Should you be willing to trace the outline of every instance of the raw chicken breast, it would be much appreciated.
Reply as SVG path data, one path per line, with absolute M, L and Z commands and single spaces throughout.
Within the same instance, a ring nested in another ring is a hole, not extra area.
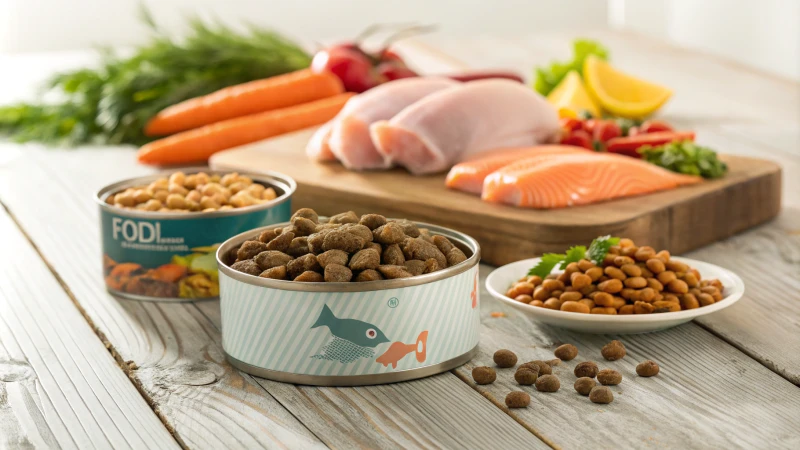
M 329 140 L 334 119 L 322 125 L 312 136 L 307 145 L 306 150 L 307 156 L 312 160 L 322 162 L 333 161 L 337 160 L 335 156 L 332 152 L 329 145 Z
M 351 99 L 333 122 L 328 145 L 335 156 L 348 169 L 361 170 L 386 168 L 391 166 L 391 158 L 378 152 L 370 136 L 369 126 L 376 121 L 390 119 L 409 105 L 435 92 L 460 85 L 459 82 L 447 78 L 435 77 L 417 77 L 397 80 L 380 85 Z
M 469 82 L 457 87 L 432 94 L 406 108 L 389 121 L 377 122 L 370 127 L 372 139 L 379 151 L 414 174 L 426 174 L 440 172 L 476 153 L 496 148 L 531 146 L 552 140 L 559 129 L 557 113 L 544 98 L 527 86 L 510 80 L 491 79 Z
M 552 145 L 502 149 L 493 150 L 474 155 L 466 160 L 452 167 L 446 178 L 446 186 L 452 188 L 479 195 L 481 194 L 485 177 L 498 169 L 518 161 L 537 156 L 556 154 L 569 154 L 589 152 L 589 150 L 574 146 Z
M 582 205 L 618 198 L 649 193 L 701 182 L 703 178 L 674 173 L 639 159 L 614 154 L 588 152 L 572 154 L 544 155 L 531 158 L 503 167 L 486 177 L 481 198 L 486 201 L 542 209 Z

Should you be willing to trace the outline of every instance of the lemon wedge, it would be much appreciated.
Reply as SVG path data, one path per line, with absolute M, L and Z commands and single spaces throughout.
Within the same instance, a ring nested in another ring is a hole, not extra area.
M 578 113 L 584 110 L 588 111 L 595 117 L 600 117 L 600 109 L 594 101 L 587 91 L 581 78 L 577 71 L 570 71 L 562 80 L 551 92 L 547 97 L 548 102 L 556 108 L 559 112 L 559 117 L 576 117 Z
M 634 119 L 639 119 L 649 116 L 659 109 L 672 95 L 672 91 L 665 87 L 639 79 L 614 69 L 610 64 L 594 56 L 589 56 L 584 63 L 583 73 L 587 89 L 593 98 L 598 101 L 602 108 L 617 116 Z

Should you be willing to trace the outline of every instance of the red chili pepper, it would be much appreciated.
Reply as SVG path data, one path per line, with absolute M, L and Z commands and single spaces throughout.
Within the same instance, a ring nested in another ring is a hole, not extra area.
M 656 146 L 675 141 L 689 140 L 693 141 L 695 137 L 695 133 L 690 131 L 680 132 L 665 132 L 667 131 L 644 134 L 639 134 L 635 136 L 624 137 L 620 137 L 609 140 L 606 145 L 606 150 L 611 153 L 615 153 L 637 158 L 642 158 L 641 154 L 636 150 L 645 145 Z

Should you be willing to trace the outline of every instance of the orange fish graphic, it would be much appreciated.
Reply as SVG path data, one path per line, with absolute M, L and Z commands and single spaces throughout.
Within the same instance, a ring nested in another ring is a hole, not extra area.
M 472 306 L 473 309 L 477 307 L 478 294 L 478 290 L 479 272 L 476 270 L 475 274 L 473 291 L 471 292 Z
M 405 344 L 401 342 L 395 342 L 391 344 L 387 351 L 378 357 L 375 361 L 387 367 L 390 363 L 395 370 L 398 362 L 407 355 L 416 351 L 416 358 L 419 363 L 426 361 L 428 332 L 427 330 L 420 333 L 414 344 Z

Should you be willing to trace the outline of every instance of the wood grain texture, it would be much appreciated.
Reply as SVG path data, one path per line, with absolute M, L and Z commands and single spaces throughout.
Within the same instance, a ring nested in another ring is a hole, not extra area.
M 212 301 L 184 304 L 139 302 L 117 299 L 106 293 L 101 276 L 99 238 L 96 206 L 91 201 L 93 191 L 116 179 L 135 175 L 141 168 L 130 169 L 135 154 L 114 149 L 61 152 L 30 149 L 27 155 L 0 169 L 0 196 L 22 224 L 120 358 L 135 363 L 130 372 L 184 444 L 194 448 L 240 448 L 273 447 L 308 448 L 325 445 L 341 448 L 465 447 L 471 442 L 491 443 L 504 438 L 518 446 L 545 448 L 543 443 L 449 373 L 417 383 L 406 383 L 380 388 L 334 389 L 303 388 L 257 379 L 233 369 L 224 359 L 218 327 L 219 302 Z M 59 233 L 54 235 L 48 217 L 59 217 Z M 200 310 L 217 320 L 211 323 Z M 451 398 L 442 392 L 460 392 Z M 463 411 L 473 411 L 473 415 L 465 417 Z M 89 166 L 89 155 L 95 165 Z
M 2 239 L 4 257 L 0 259 L 0 448 L 179 448 L 176 442 L 99 340 L 36 252 L 4 210 L 0 208 L 0 235 Z
M 742 157 L 727 157 L 730 170 L 726 177 L 697 185 L 641 196 L 573 208 L 535 210 L 485 203 L 477 197 L 445 188 L 444 175 L 415 177 L 400 169 L 376 172 L 352 172 L 337 164 L 318 164 L 304 157 L 304 148 L 312 131 L 308 130 L 263 141 L 217 154 L 210 160 L 213 168 L 227 170 L 278 170 L 294 178 L 299 186 L 294 198 L 296 203 L 328 215 L 348 210 L 364 213 L 369 212 L 439 224 L 466 232 L 478 240 L 482 248 L 482 260 L 491 264 L 500 265 L 548 252 L 559 251 L 575 242 L 589 241 L 599 235 L 614 234 L 623 235 L 678 252 L 687 251 L 731 235 L 775 217 L 780 209 L 781 185 L 780 168 L 772 162 Z M 700 216 L 709 225 L 698 229 L 696 223 L 687 219 Z
M 315 436 L 250 377 L 231 368 L 224 359 L 220 344 L 208 336 L 210 325 L 192 304 L 165 304 L 137 302 L 114 298 L 106 292 L 101 275 L 101 258 L 97 207 L 92 200 L 94 191 L 109 182 L 143 173 L 148 170 L 134 166 L 134 153 L 121 149 L 45 150 L 31 146 L 21 155 L 0 168 L 0 198 L 14 215 L 74 296 L 93 326 L 120 363 L 126 364 L 130 378 L 141 387 L 153 409 L 161 415 L 184 445 L 194 448 L 258 448 L 269 447 L 312 448 L 324 446 Z
M 662 332 L 636 335 L 614 336 L 580 334 L 539 324 L 511 307 L 491 298 L 482 283 L 481 310 L 483 329 L 479 355 L 468 364 L 456 370 L 458 376 L 502 407 L 505 395 L 512 390 L 522 390 L 532 395 L 531 407 L 508 412 L 555 446 L 565 448 L 796 448 L 800 443 L 800 430 L 797 426 L 797 414 L 800 403 L 800 389 L 697 325 L 690 323 Z M 555 367 L 553 373 L 560 379 L 561 387 L 557 393 L 540 393 L 532 387 L 520 386 L 513 379 L 514 369 L 498 369 L 497 382 L 479 387 L 472 381 L 471 368 L 482 365 L 494 366 L 492 354 L 503 347 L 517 353 L 520 363 L 536 359 L 547 360 L 554 358 L 553 351 L 561 343 L 572 343 L 579 348 L 578 358 Z M 615 398 L 610 405 L 597 405 L 575 392 L 573 370 L 576 363 L 594 360 L 600 368 L 613 368 L 622 374 L 624 382 L 611 388 Z M 627 357 L 613 362 L 605 361 L 600 354 L 600 348 L 612 339 L 620 339 L 627 348 Z M 636 375 L 635 366 L 648 358 L 660 364 L 661 370 L 657 377 L 643 378 Z M 484 265 L 480 273 L 483 282 L 491 269 Z M 490 312 L 505 312 L 506 317 L 492 319 Z

